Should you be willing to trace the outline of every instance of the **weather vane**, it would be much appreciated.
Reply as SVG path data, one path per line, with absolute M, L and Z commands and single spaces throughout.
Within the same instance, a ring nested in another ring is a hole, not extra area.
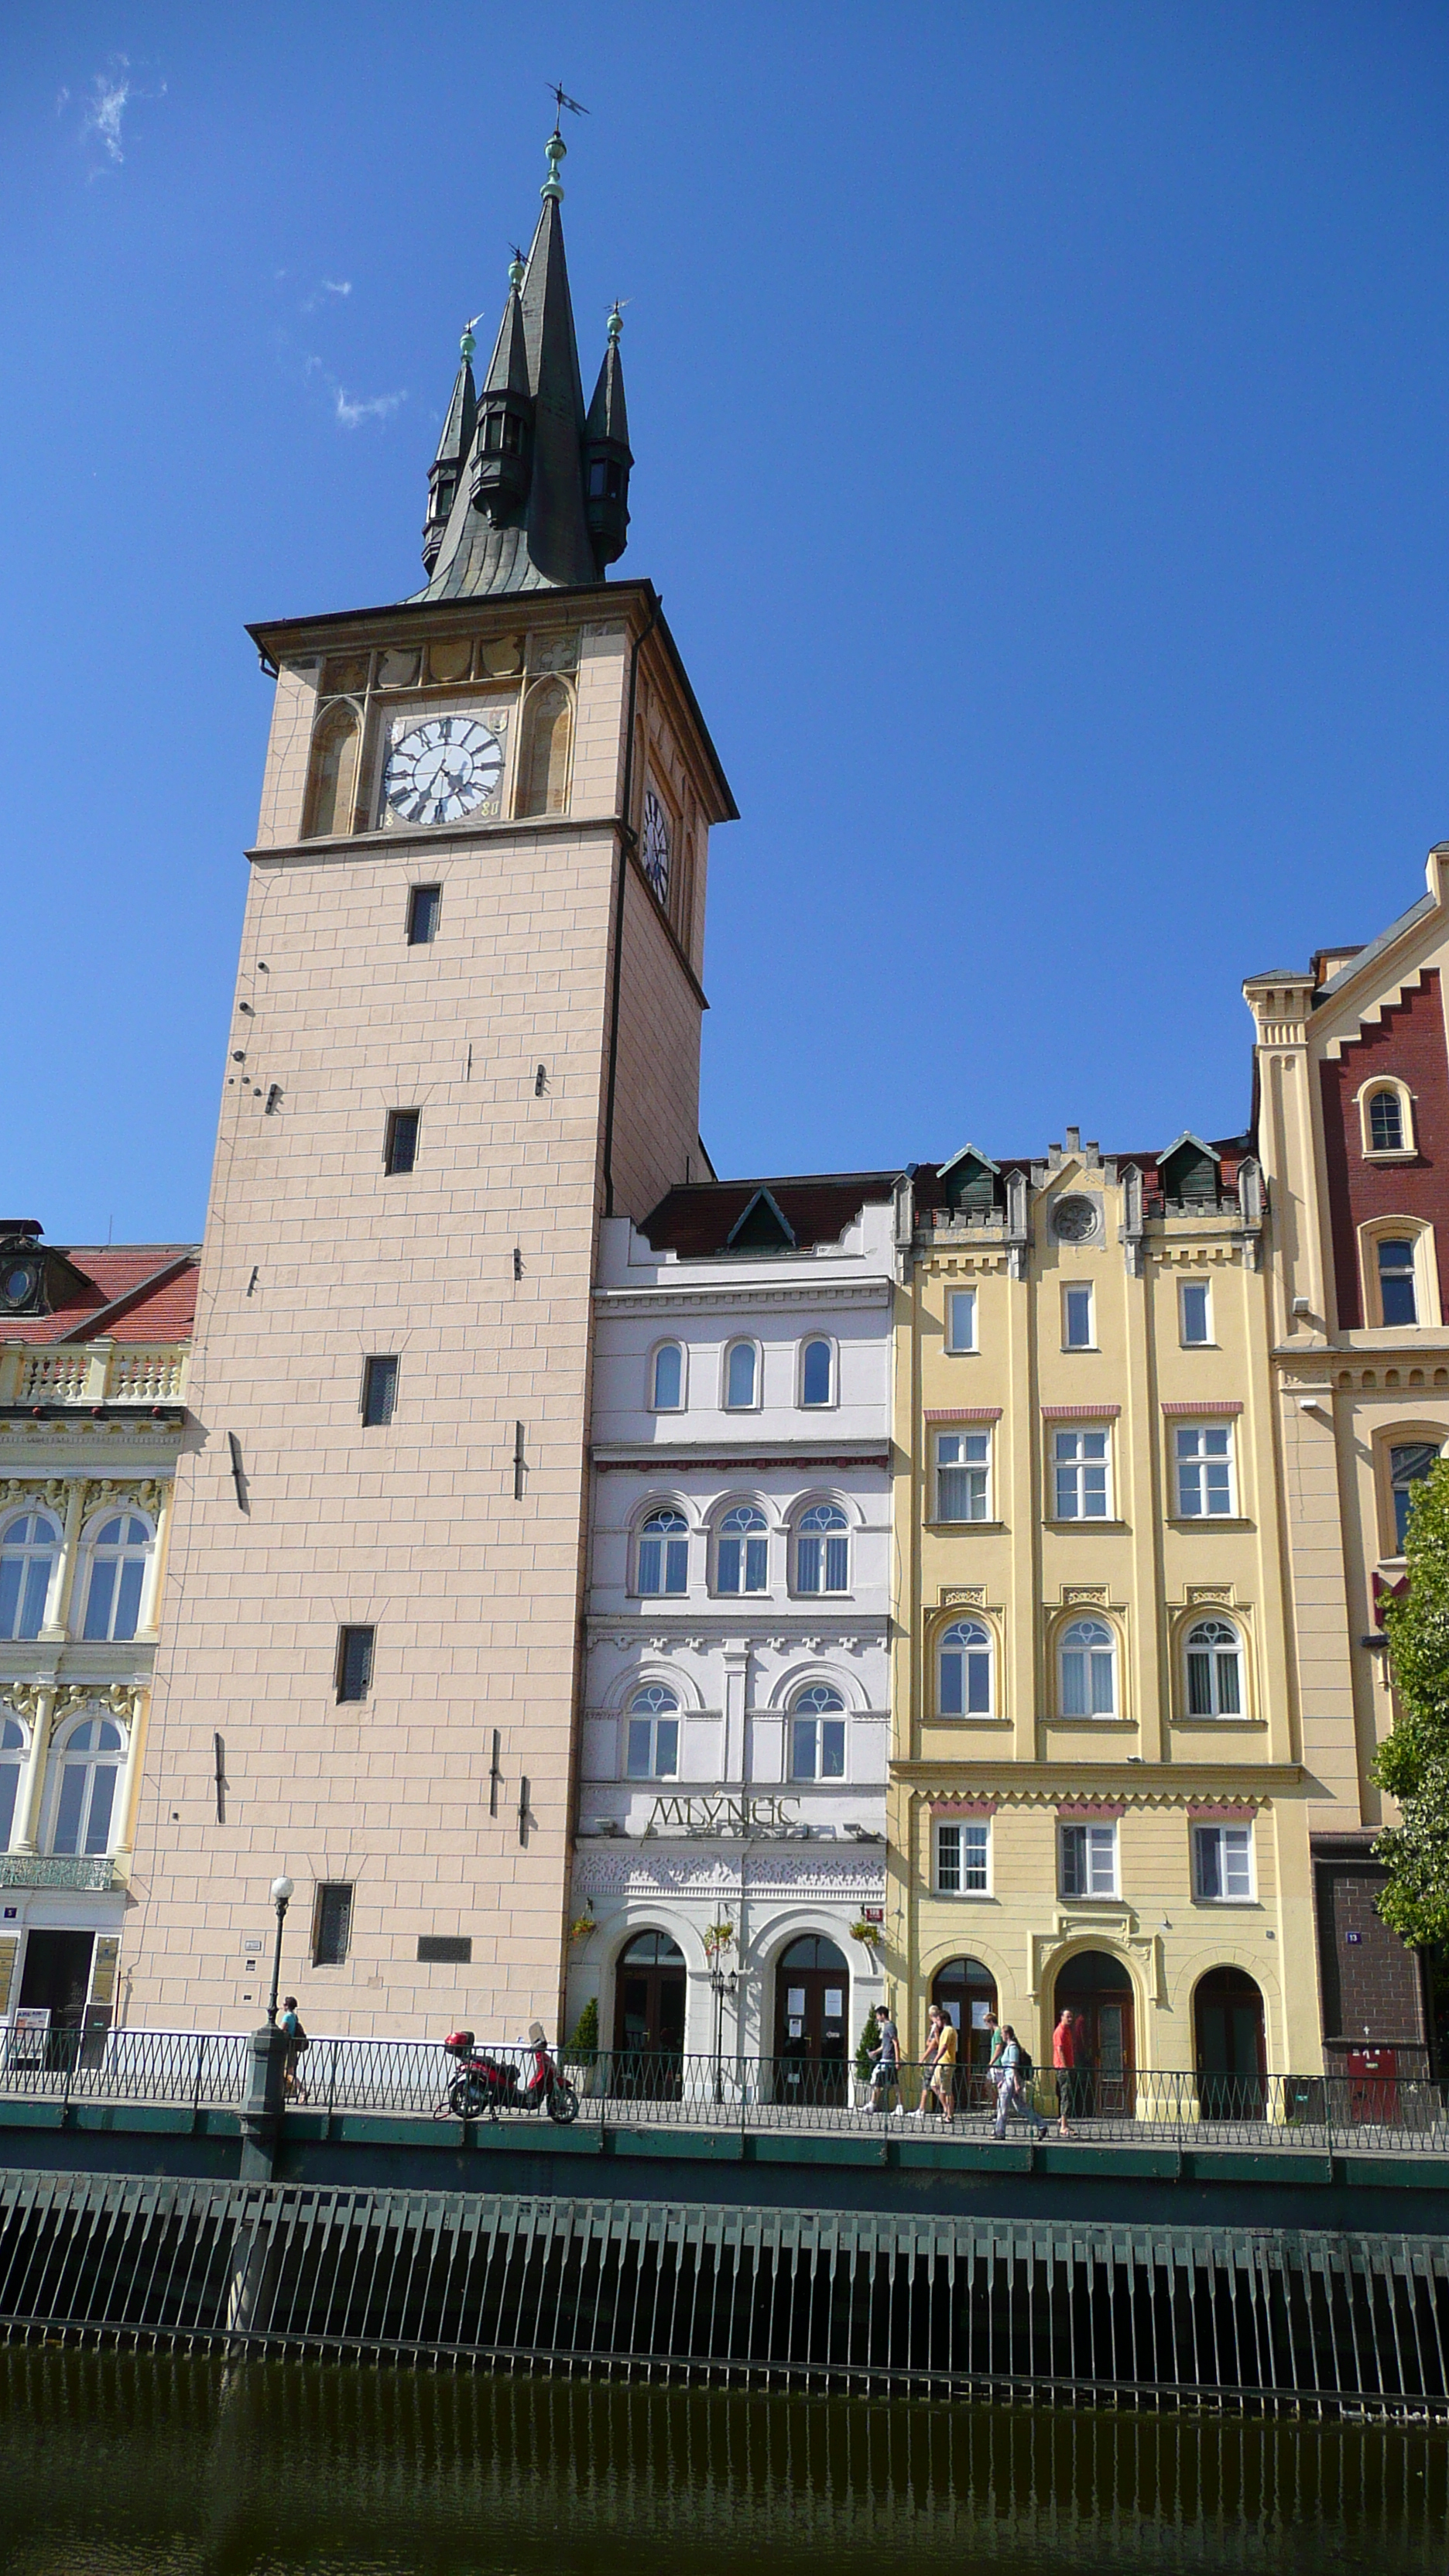
M 550 94 L 556 102 L 556 131 L 561 121 L 562 111 L 566 108 L 577 114 L 586 114 L 591 111 L 584 105 L 567 94 L 561 83 L 545 84 Z

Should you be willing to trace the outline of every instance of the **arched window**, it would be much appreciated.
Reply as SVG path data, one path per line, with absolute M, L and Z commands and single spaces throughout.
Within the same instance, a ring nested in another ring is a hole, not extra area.
M 673 1411 L 683 1408 L 683 1351 L 678 1343 L 665 1343 L 657 1348 L 653 1356 L 650 1401 L 655 1411 Z
M 683 1595 L 688 1590 L 688 1535 L 686 1519 L 677 1510 L 665 1508 L 652 1511 L 640 1526 L 637 1559 L 637 1588 L 639 1595 Z
M 55 1854 L 104 1855 L 109 1849 L 114 1807 L 125 1748 L 120 1726 L 105 1718 L 85 1718 L 72 1728 L 60 1754 L 49 1849 Z
M 1401 1152 L 1404 1148 L 1404 1125 L 1402 1101 L 1397 1091 L 1389 1088 L 1380 1088 L 1371 1093 L 1368 1103 L 1368 1117 L 1370 1149 L 1375 1152 Z
M 8 1849 L 13 1831 L 16 1806 L 26 1747 L 25 1731 L 17 1720 L 7 1715 L 0 1722 L 0 1851 Z
M 1077 1619 L 1065 1626 L 1060 1641 L 1061 1713 L 1064 1717 L 1113 1717 L 1116 1713 L 1115 1665 L 1115 1634 L 1104 1620 Z
M 1224 1619 L 1210 1618 L 1195 1622 L 1186 1638 L 1187 1707 L 1189 1716 L 1239 1716 L 1243 1709 L 1242 1646 L 1237 1629 Z
M 1376 1248 L 1381 1324 L 1386 1327 L 1413 1325 L 1419 1321 L 1415 1273 L 1415 1244 L 1411 1237 L 1379 1237 Z
M 304 838 L 349 833 L 353 826 L 360 732 L 357 716 L 351 706 L 341 705 L 330 710 L 322 719 L 313 742 L 310 789 Z
M 759 1373 L 757 1347 L 752 1341 L 739 1341 L 730 1347 L 726 1356 L 725 1385 L 725 1402 L 728 1409 L 749 1409 L 756 1405 Z
M 939 1714 L 944 1717 L 992 1714 L 992 1644 L 990 1631 L 983 1621 L 957 1621 L 944 1631 L 939 1648 Z
M 48 1594 L 61 1543 L 60 1525 L 45 1511 L 26 1511 L 10 1522 L 0 1543 L 0 1640 L 28 1640 L 40 1635 Z
M 798 1522 L 796 1541 L 796 1590 L 800 1593 L 843 1593 L 849 1588 L 849 1549 L 848 1524 L 844 1511 L 832 1504 L 816 1504 L 805 1511 Z
M 1404 1554 L 1409 1516 L 1418 1487 L 1430 1474 L 1439 1461 L 1440 1451 L 1434 1442 L 1417 1441 L 1394 1446 L 1390 1451 L 1390 1469 L 1396 1545 L 1397 1554 Z
M 830 1340 L 813 1338 L 805 1344 L 802 1355 L 801 1384 L 801 1404 L 805 1408 L 828 1407 L 833 1399 L 833 1352 Z
M 817 1684 L 802 1691 L 793 1702 L 790 1733 L 791 1777 L 800 1781 L 845 1778 L 845 1703 L 839 1692 L 827 1685 Z
M 629 1779 L 677 1778 L 679 1767 L 679 1703 L 676 1694 L 664 1684 L 651 1684 L 637 1692 L 631 1702 L 626 1723 L 625 1773 Z
M 532 690 L 525 711 L 519 778 L 518 814 L 527 816 L 566 812 L 569 799 L 569 760 L 571 737 L 571 706 L 568 692 L 561 682 L 551 678 Z
M 720 1521 L 717 1544 L 716 1587 L 720 1594 L 759 1593 L 767 1589 L 768 1557 L 767 1525 L 763 1512 L 754 1505 L 733 1506 Z
M 151 1526 L 137 1514 L 124 1512 L 108 1517 L 93 1531 L 89 1545 L 89 1571 L 82 1634 L 87 1641 L 128 1641 L 136 1635 L 142 1590 L 152 1544 Z

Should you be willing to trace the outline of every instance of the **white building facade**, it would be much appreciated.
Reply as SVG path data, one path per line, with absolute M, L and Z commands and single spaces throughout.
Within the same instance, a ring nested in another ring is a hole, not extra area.
M 672 1191 L 642 1231 L 623 1218 L 603 1224 L 593 1372 L 590 1554 L 566 2030 L 595 2005 L 599 2046 L 632 2064 L 643 2089 L 666 2089 L 683 2056 L 781 2060 L 779 2083 L 843 2088 L 867 2016 L 884 1993 L 875 1936 L 883 1921 L 889 1712 L 891 1331 L 896 1268 L 894 1174 L 815 1181 L 698 1184 Z

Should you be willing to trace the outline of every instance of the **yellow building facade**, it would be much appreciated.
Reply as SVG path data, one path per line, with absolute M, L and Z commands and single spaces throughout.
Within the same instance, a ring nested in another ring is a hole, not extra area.
M 983 2062 L 990 2006 L 1048 2066 L 1053 2019 L 1070 2001 L 1104 2087 L 1132 2072 L 1313 2072 L 1322 2066 L 1300 1726 L 1290 1693 L 1270 1352 L 1270 1218 L 1248 1138 L 1211 1145 L 1187 1135 L 1160 1156 L 1106 1157 L 1071 1131 L 1043 1160 L 999 1165 L 974 1149 L 915 1173 L 896 1340 L 897 1604 L 889 1958 L 906 2048 L 920 2046 L 929 2002 L 941 2000 L 963 2031 L 962 2057 Z

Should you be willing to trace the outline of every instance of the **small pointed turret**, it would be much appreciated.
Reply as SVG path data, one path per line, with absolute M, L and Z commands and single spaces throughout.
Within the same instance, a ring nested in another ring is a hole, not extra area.
M 623 327 L 621 307 L 616 301 L 608 322 L 608 346 L 589 410 L 585 431 L 586 508 L 590 537 L 600 573 L 624 551 L 627 542 L 629 473 L 632 465 L 619 343 Z
M 476 347 L 473 322 L 465 327 L 460 342 L 460 364 L 434 463 L 429 471 L 429 497 L 423 537 L 422 555 L 425 567 L 430 574 L 440 550 L 463 468 L 473 444 L 476 418 L 476 395 L 471 363 Z
M 525 498 L 529 485 L 534 404 L 529 382 L 523 315 L 519 291 L 522 264 L 516 254 L 510 273 L 509 299 L 479 405 L 470 485 L 472 505 L 500 522 Z

